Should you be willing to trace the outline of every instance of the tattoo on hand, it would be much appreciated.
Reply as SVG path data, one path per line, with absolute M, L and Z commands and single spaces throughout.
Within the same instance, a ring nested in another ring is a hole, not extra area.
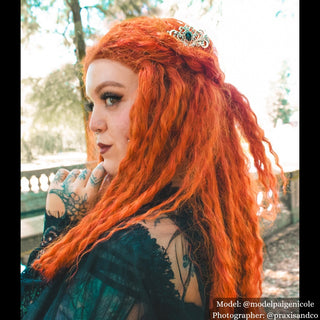
M 95 186 L 101 183 L 104 177 L 98 178 L 93 175 L 91 175 L 90 178 L 90 183 L 94 186 Z
M 87 173 L 87 169 L 85 169 L 79 174 L 78 179 L 81 180 L 85 180 Z
M 64 187 L 63 185 L 63 190 L 57 189 L 53 189 L 49 191 L 49 193 L 56 194 L 62 201 L 65 207 L 65 211 L 64 214 L 58 216 L 62 216 L 67 215 L 73 220 L 77 218 L 77 217 L 81 217 L 86 213 L 87 209 L 87 194 L 83 195 L 85 196 L 80 196 L 74 192 L 70 192 L 67 187 L 67 185 L 65 185 Z
M 56 174 L 54 178 L 53 182 L 58 182 L 62 181 L 63 177 L 67 174 L 61 170 L 59 170 Z
M 91 175 L 89 180 L 92 185 L 95 186 L 96 186 L 102 182 L 104 178 L 104 176 L 103 176 L 99 178 L 95 177 L 93 174 Z M 99 167 L 99 166 L 96 168 L 102 171 L 104 171 L 104 168 L 103 167 Z

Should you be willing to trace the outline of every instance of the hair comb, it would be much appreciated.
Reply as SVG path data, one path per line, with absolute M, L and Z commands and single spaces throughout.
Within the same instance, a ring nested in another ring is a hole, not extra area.
M 195 30 L 194 28 L 187 25 L 183 26 L 185 27 L 179 26 L 179 31 L 172 29 L 174 30 L 167 31 L 168 33 L 184 43 L 184 45 L 191 47 L 199 47 L 206 48 L 208 47 L 210 42 L 209 37 L 205 34 L 203 30 L 199 30 L 199 31 Z

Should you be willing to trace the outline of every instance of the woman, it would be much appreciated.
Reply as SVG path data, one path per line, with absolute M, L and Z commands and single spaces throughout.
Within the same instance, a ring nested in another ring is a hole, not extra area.
M 42 244 L 30 257 L 27 270 L 23 273 L 22 312 L 26 319 L 208 319 L 216 298 L 261 297 L 262 249 L 263 243 L 259 233 L 256 198 L 257 187 L 249 172 L 249 158 L 243 147 L 245 141 L 253 159 L 260 185 L 267 191 L 272 191 L 273 197 L 266 200 L 276 209 L 278 204 L 277 183 L 264 147 L 266 143 L 280 168 L 277 157 L 257 122 L 246 98 L 232 85 L 225 83 L 212 42 L 204 33 L 174 19 L 147 18 L 143 17 L 122 22 L 116 25 L 88 52 L 84 61 L 84 77 L 91 115 L 90 129 L 96 133 L 102 162 L 90 174 L 89 170 L 67 172 L 63 169 L 59 171 L 49 189 L 46 207 L 45 231 Z

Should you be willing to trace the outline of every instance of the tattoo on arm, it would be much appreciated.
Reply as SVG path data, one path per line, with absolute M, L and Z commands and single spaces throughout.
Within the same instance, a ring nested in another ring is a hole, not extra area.
M 195 275 L 195 271 L 194 266 L 189 257 L 186 253 L 183 257 L 183 268 L 189 268 L 189 277 L 193 277 Z

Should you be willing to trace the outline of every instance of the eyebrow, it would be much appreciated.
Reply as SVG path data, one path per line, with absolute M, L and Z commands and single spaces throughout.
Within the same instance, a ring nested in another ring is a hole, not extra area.
M 122 84 L 114 81 L 105 81 L 101 83 L 95 88 L 94 92 L 97 93 L 104 87 L 108 86 L 121 88 L 125 88 L 126 87 Z M 87 98 L 88 98 L 87 92 L 86 94 Z
M 95 92 L 101 91 L 100 90 L 100 89 L 106 86 L 110 86 L 115 87 L 124 88 L 126 87 L 122 84 L 114 81 L 105 81 L 101 83 L 95 88 Z

